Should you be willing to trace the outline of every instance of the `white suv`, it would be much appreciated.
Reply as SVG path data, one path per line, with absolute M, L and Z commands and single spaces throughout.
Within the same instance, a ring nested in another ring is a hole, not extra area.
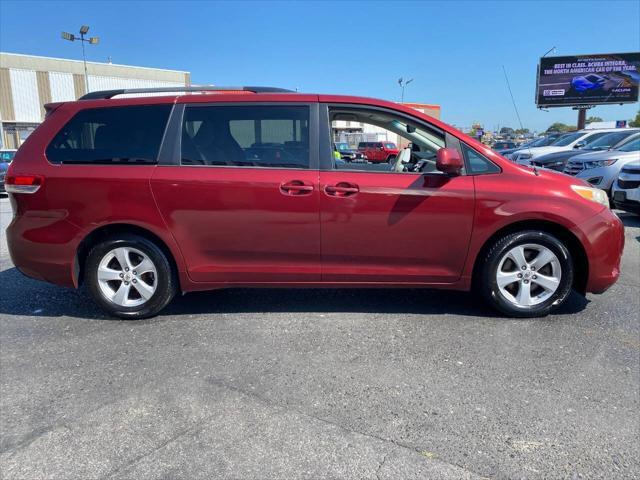
M 612 196 L 615 207 L 632 213 L 640 214 L 640 159 L 627 164 L 622 169 L 617 180 L 612 187 Z

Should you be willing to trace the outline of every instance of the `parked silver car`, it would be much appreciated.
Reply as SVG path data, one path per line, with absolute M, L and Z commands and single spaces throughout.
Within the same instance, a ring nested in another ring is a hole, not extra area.
M 611 195 L 611 187 L 618 176 L 622 168 L 627 164 L 635 160 L 640 160 L 640 134 L 635 134 L 627 139 L 627 141 L 621 145 L 617 145 L 615 149 L 598 152 L 587 153 L 575 156 L 569 159 L 563 173 L 576 176 L 585 180 L 598 188 L 606 191 Z
M 621 129 L 587 129 L 564 134 L 548 146 L 520 149 L 509 156 L 511 160 L 522 165 L 530 165 L 531 160 L 547 154 L 563 151 L 567 151 L 576 150 L 577 152 L 588 144 L 609 133 L 618 132 Z

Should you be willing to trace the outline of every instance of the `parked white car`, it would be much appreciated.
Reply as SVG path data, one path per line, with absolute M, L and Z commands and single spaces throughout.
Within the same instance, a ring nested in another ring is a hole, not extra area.
M 620 131 L 620 129 L 596 129 L 584 130 L 568 133 L 560 137 L 550 145 L 542 147 L 528 148 L 516 151 L 510 157 L 511 160 L 522 165 L 530 165 L 530 161 L 535 158 L 548 154 L 562 151 L 566 151 L 574 149 L 578 150 L 609 133 Z
M 632 136 L 624 143 L 611 150 L 581 154 L 570 158 L 565 166 L 564 173 L 583 179 L 600 189 L 610 193 L 613 184 L 623 167 L 627 164 L 634 161 L 640 160 L 640 133 Z
M 612 187 L 612 192 L 613 202 L 615 207 L 633 213 L 640 214 L 640 160 L 636 160 L 625 165 L 622 169 L 617 180 Z

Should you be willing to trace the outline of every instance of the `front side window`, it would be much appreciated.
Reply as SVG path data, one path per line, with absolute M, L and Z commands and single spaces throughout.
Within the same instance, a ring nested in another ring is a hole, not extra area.
M 309 106 L 266 106 L 187 106 L 184 113 L 181 142 L 181 165 L 288 168 L 309 168 Z
M 351 160 L 339 159 L 334 160 L 333 168 L 340 170 L 398 173 L 429 173 L 436 172 L 436 152 L 445 146 L 445 133 L 435 128 L 431 129 L 392 112 L 369 110 L 365 108 L 336 107 L 329 109 L 329 117 L 331 124 L 332 141 L 336 143 L 345 143 L 351 148 L 357 147 L 365 156 Z M 345 119 L 351 122 L 348 127 L 344 127 Z
M 81 110 L 58 133 L 46 149 L 46 154 L 49 161 L 53 163 L 107 164 L 117 163 L 122 164 L 135 164 L 156 163 L 158 153 L 171 107 L 171 105 L 148 105 L 142 106 L 111 107 Z

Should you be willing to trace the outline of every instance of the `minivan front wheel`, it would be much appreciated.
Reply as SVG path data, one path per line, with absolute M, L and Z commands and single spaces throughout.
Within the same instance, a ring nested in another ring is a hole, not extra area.
M 85 279 L 95 301 L 110 314 L 121 318 L 132 319 L 146 318 L 155 315 L 171 301 L 177 288 L 177 283 L 170 264 L 166 256 L 158 246 L 145 238 L 134 235 L 121 235 L 98 244 L 91 249 L 86 262 Z
M 489 250 L 485 258 L 479 285 L 484 298 L 495 308 L 510 316 L 517 317 L 535 317 L 547 315 L 564 303 L 570 294 L 574 272 L 571 256 L 565 245 L 556 237 L 546 232 L 538 231 L 523 231 L 510 234 L 496 241 Z

